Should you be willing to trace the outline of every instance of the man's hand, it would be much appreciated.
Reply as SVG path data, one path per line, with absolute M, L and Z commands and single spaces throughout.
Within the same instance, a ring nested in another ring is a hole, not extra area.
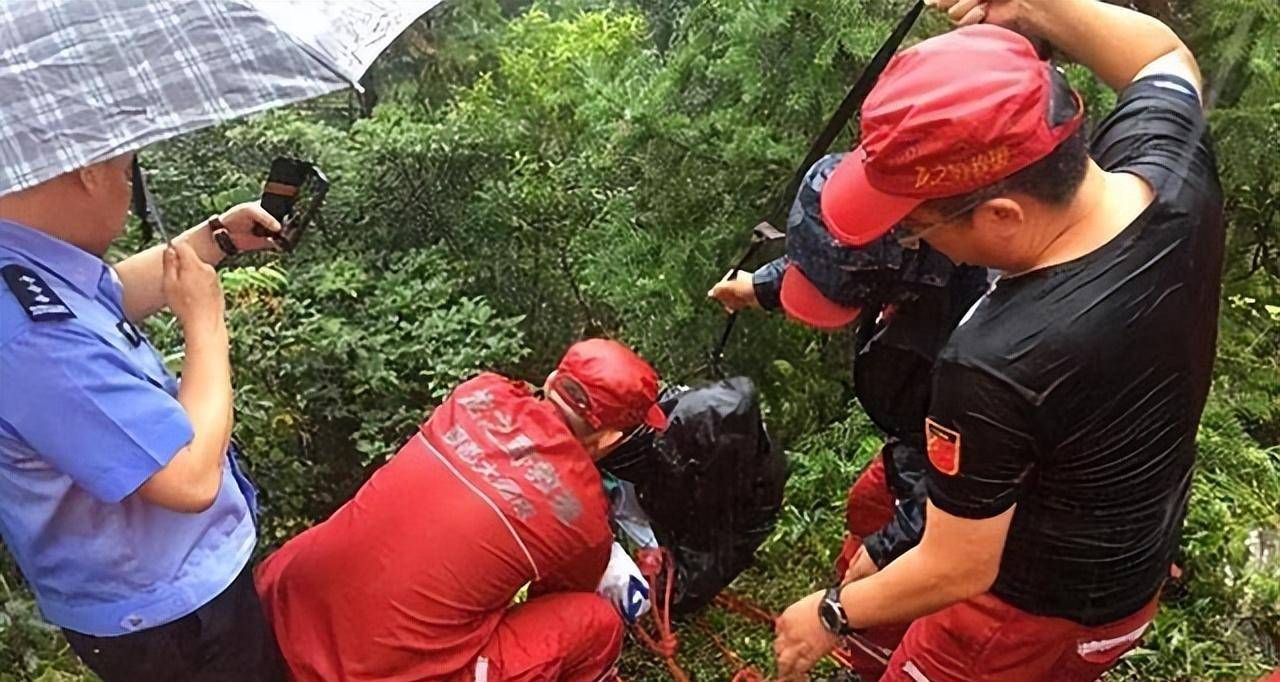
M 980 23 L 986 18 L 988 1 L 984 0 L 925 0 L 925 4 L 947 14 L 951 21 L 958 26 L 967 26 Z
M 877 572 L 879 568 L 871 558 L 863 545 L 857 552 L 848 567 L 843 578 L 842 584 L 847 584 L 867 577 Z
M 947 14 L 951 21 L 958 26 L 967 26 L 982 23 L 988 23 L 1012 29 L 1029 36 L 1024 18 L 1031 10 L 1032 0 L 926 0 L 926 4 L 934 6 L 938 10 Z
M 164 251 L 163 290 L 165 301 L 182 326 L 188 342 L 220 329 L 225 333 L 225 303 L 217 274 L 213 267 L 202 261 L 189 244 L 179 243 Z
M 756 297 L 753 281 L 753 273 L 745 271 L 740 271 L 736 273 L 730 272 L 708 292 L 707 296 L 720 302 L 728 313 L 733 313 L 748 308 L 759 308 L 760 305 Z
M 1138 77 L 1155 73 L 1169 73 L 1188 80 L 1198 91 L 1202 89 L 1203 81 L 1194 56 L 1171 29 L 1155 18 L 1118 5 L 1097 0 L 925 0 L 929 4 L 943 12 L 958 26 L 987 23 L 1013 30 L 1033 40 L 1045 40 L 1068 58 L 1080 62 L 1116 91 L 1122 91 Z
M 219 220 L 226 228 L 229 235 L 236 246 L 242 253 L 262 250 L 281 250 L 271 236 L 281 233 L 281 226 L 277 220 L 263 209 L 258 202 L 249 202 L 235 206 L 219 216 Z
M 824 592 L 816 592 L 790 606 L 776 619 L 774 648 L 779 681 L 802 680 L 807 679 L 807 674 L 819 660 L 833 649 L 838 642 L 838 638 L 826 630 L 819 619 L 819 608 Z

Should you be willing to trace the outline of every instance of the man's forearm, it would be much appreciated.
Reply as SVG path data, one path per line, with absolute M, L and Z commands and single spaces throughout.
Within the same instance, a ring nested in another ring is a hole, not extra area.
M 882 625 L 905 623 L 981 593 L 989 586 L 954 572 L 939 569 L 941 562 L 931 560 L 926 556 L 927 548 L 919 544 L 873 575 L 846 585 L 841 592 L 841 600 L 852 627 L 860 629 Z
M 970 519 L 949 514 L 929 502 L 927 506 L 924 536 L 919 544 L 875 574 L 846 586 L 842 591 L 842 601 L 852 626 L 860 628 L 893 623 L 905 623 L 986 591 L 996 581 L 1010 524 L 1015 511 L 1013 506 L 995 516 L 982 519 Z
M 220 479 L 221 469 L 234 423 L 229 345 L 225 325 L 193 339 L 189 339 L 178 398 L 192 424 L 194 435 L 187 454 L 191 459 L 187 464 L 187 472 L 191 480 L 207 480 L 215 475 Z
M 114 268 L 121 281 L 124 294 L 123 301 L 125 315 L 130 321 L 138 322 L 163 309 L 166 305 L 163 290 L 163 254 L 167 246 L 160 244 L 140 252 L 117 264 Z M 216 266 L 225 256 L 215 243 L 206 223 L 202 223 L 175 238 L 174 242 L 185 242 L 191 245 L 202 261 Z
M 1130 84 L 1142 69 L 1158 58 L 1187 48 L 1172 30 L 1159 20 L 1135 11 L 1096 0 L 1021 0 L 1024 7 L 1017 29 L 1044 38 L 1072 59 L 1086 66 L 1113 89 L 1122 90 Z

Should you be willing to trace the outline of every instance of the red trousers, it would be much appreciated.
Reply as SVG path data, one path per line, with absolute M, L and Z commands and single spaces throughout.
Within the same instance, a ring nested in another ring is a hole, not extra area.
M 1135 614 L 1107 625 L 1086 627 L 1065 619 L 1034 615 L 1013 607 L 990 594 L 984 594 L 915 620 L 893 656 L 881 682 L 969 682 L 975 680 L 994 682 L 1093 682 L 1116 663 L 1123 654 L 1136 646 L 1155 615 L 1157 598 Z
M 621 619 L 609 603 L 593 593 L 558 593 L 535 598 L 510 610 L 500 623 L 478 658 L 472 673 L 465 678 L 477 682 L 542 682 L 550 679 L 568 682 L 594 682 L 613 679 L 624 636 L 624 629 Z
M 868 641 L 895 652 L 887 666 L 855 646 L 848 651 L 855 671 L 867 679 L 879 678 L 883 682 L 1033 682 L 1092 682 L 1114 664 L 1122 654 L 1136 646 L 1154 616 L 1158 602 L 1155 598 L 1139 612 L 1113 623 L 1089 628 L 1064 619 L 1033 615 L 1012 606 L 989 594 L 984 594 L 903 625 L 882 626 L 861 631 Z M 847 536 L 835 569 L 841 578 L 866 536 L 878 530 L 892 518 L 896 502 L 886 482 L 882 458 L 877 456 L 850 489 L 846 508 Z

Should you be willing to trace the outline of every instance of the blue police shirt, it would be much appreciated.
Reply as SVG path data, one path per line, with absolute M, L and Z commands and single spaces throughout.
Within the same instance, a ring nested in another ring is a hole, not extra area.
M 202 514 L 182 514 L 146 502 L 132 494 L 193 438 L 192 426 L 176 398 L 178 385 L 146 338 L 124 319 L 121 281 L 101 259 L 66 242 L 10 222 L 0 221 L 0 440 L 0 534 L 32 587 L 45 618 L 57 625 L 89 635 L 114 636 L 158 626 L 191 613 L 224 591 L 246 566 L 255 544 L 254 491 L 238 470 L 231 452 L 216 502 Z

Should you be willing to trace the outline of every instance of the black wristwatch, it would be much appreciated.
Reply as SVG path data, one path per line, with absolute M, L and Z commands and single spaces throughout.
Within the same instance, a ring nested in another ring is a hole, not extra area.
M 825 592 L 819 606 L 819 619 L 826 630 L 835 636 L 846 636 L 853 633 L 853 629 L 849 626 L 848 619 L 840 600 L 841 586 L 837 585 L 830 588 Z

